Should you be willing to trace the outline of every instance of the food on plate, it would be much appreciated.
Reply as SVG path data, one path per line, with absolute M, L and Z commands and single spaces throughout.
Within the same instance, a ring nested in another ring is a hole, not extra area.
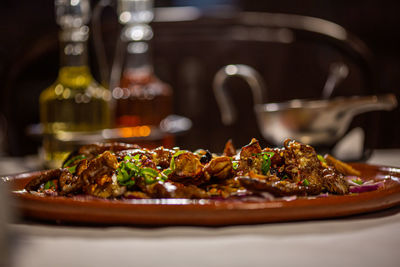
M 269 197 L 302 196 L 314 196 L 327 193 L 339 195 L 376 190 L 382 184 L 364 182 L 360 177 L 359 171 L 329 155 L 323 157 L 317 154 L 313 147 L 287 138 L 282 148 L 262 148 L 255 138 L 249 144 L 241 148 L 238 153 L 231 140 L 227 142 L 222 155 L 217 155 L 201 148 L 193 152 L 177 148 L 169 149 L 162 147 L 151 149 L 142 148 L 137 145 L 118 143 L 94 144 L 82 146 L 68 157 L 61 168 L 43 172 L 40 176 L 31 180 L 25 188 L 28 192 L 56 196 L 88 195 L 101 198 L 118 199 L 143 198 L 232 199 L 250 197 Z

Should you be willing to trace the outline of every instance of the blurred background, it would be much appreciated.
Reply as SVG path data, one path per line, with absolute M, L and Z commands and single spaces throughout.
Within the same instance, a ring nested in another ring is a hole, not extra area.
M 215 74 L 222 66 L 235 63 L 248 64 L 260 72 L 269 88 L 265 102 L 278 102 L 298 98 L 319 98 L 327 78 L 331 64 L 338 61 L 346 63 L 350 70 L 347 78 L 335 89 L 333 96 L 343 96 L 392 93 L 399 95 L 400 91 L 400 2 L 393 0 L 358 0 L 342 1 L 326 0 L 280 1 L 230 0 L 213 1 L 155 0 L 155 7 L 196 6 L 201 13 L 191 12 L 177 16 L 175 21 L 155 20 L 152 25 L 154 31 L 153 48 L 155 72 L 160 79 L 171 85 L 174 91 L 174 113 L 190 118 L 193 124 L 190 131 L 176 138 L 176 144 L 189 149 L 205 147 L 213 151 L 222 151 L 224 142 L 231 137 L 238 147 L 248 143 L 252 137 L 262 140 L 263 146 L 268 144 L 261 136 L 253 110 L 253 102 L 250 91 L 242 80 L 234 78 L 228 82 L 239 115 L 236 123 L 230 126 L 224 126 L 221 121 L 220 114 L 212 89 L 212 81 Z M 55 22 L 54 0 L 31 1 L 27 0 L 3 0 L 0 12 L 0 130 L 1 151 L 4 155 L 17 156 L 36 154 L 41 144 L 40 140 L 27 134 L 27 126 L 39 123 L 39 94 L 56 79 L 59 66 L 58 26 Z M 287 35 L 285 31 L 276 33 L 267 28 L 254 27 L 250 30 L 243 25 L 262 23 L 255 21 L 248 21 L 242 12 L 258 12 L 294 14 L 319 18 L 339 24 L 355 36 L 353 47 L 357 53 L 337 42 L 302 32 Z M 351 127 L 363 126 L 370 148 L 400 148 L 399 108 L 389 112 L 375 112 L 358 116 Z M 115 49 L 115 41 L 118 36 L 119 25 L 114 11 L 107 8 L 101 18 L 103 40 L 107 53 L 107 61 L 111 62 Z M 92 37 L 89 41 L 90 64 L 96 80 L 101 81 L 98 59 L 94 52 L 94 43 Z M 92 1 L 93 8 L 99 1 Z

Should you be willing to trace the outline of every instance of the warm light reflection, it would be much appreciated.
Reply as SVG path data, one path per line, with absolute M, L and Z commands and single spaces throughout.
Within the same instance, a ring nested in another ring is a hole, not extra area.
M 65 88 L 62 94 L 62 95 L 64 99 L 68 99 L 69 98 L 71 94 L 71 90 L 69 88 Z
M 134 137 L 146 137 L 150 135 L 151 133 L 151 128 L 148 126 L 146 125 L 142 125 L 144 126 L 126 127 L 120 128 L 118 129 L 119 133 L 120 136 L 125 138 Z
M 139 132 L 141 136 L 148 136 L 150 133 L 151 132 L 150 127 L 146 126 L 142 126 L 139 128 Z

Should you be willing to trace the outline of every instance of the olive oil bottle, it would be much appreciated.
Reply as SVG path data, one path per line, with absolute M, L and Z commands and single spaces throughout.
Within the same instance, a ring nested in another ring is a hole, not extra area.
M 70 151 L 74 149 L 73 145 L 58 138 L 60 133 L 77 132 L 87 132 L 99 130 L 106 128 L 110 126 L 110 106 L 111 94 L 109 90 L 102 87 L 93 79 L 88 63 L 87 56 L 87 41 L 89 33 L 89 28 L 85 25 L 89 19 L 89 1 L 82 0 L 78 1 L 68 0 L 55 0 L 57 21 L 61 28 L 59 36 L 60 44 L 60 67 L 57 79 L 53 84 L 42 92 L 40 96 L 40 118 L 44 133 L 43 146 L 43 154 L 46 166 L 51 168 L 60 166 L 62 162 Z

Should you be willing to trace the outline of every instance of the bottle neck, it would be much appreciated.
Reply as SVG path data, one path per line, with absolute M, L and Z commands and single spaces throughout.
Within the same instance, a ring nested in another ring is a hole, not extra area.
M 127 43 L 126 50 L 126 54 L 124 68 L 124 72 L 134 72 L 138 74 L 149 74 L 149 75 L 153 73 L 153 69 L 150 43 L 147 41 L 141 40 L 143 41 L 132 41 Z
M 87 58 L 87 44 L 89 29 L 86 25 L 78 28 L 70 28 L 62 29 L 59 34 L 60 46 L 60 63 L 61 67 L 87 66 L 88 59 Z
M 131 24 L 133 25 L 128 25 L 123 29 L 121 37 L 123 42 L 126 44 L 125 49 L 125 55 L 123 67 L 123 73 L 127 72 L 141 74 L 146 75 L 150 75 L 153 73 L 153 69 L 151 47 L 150 41 L 153 36 L 153 32 L 151 27 L 147 24 Z
M 66 41 L 61 41 L 60 44 L 60 68 L 67 67 L 75 67 L 86 66 L 88 65 L 87 50 L 87 45 L 86 41 L 82 42 Z
M 60 32 L 60 68 L 59 72 L 58 79 L 60 83 L 67 84 L 72 87 L 76 87 L 85 86 L 91 82 L 92 78 L 88 64 L 87 45 L 88 29 L 86 25 L 80 28 L 64 29 Z

